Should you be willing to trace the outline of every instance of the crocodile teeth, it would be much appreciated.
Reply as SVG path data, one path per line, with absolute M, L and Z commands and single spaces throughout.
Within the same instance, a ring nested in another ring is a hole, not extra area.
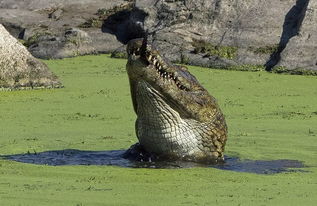
M 157 63 L 157 59 L 155 57 L 153 60 L 153 64 L 155 65 Z
M 150 54 L 148 57 L 148 61 L 151 61 L 152 60 L 152 56 Z

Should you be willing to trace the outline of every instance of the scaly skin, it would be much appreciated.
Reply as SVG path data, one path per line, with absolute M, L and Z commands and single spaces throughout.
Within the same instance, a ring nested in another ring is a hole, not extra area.
M 186 67 L 182 66 L 173 65 L 163 58 L 153 46 L 147 43 L 147 38 L 143 39 L 135 39 L 130 41 L 127 46 L 128 59 L 127 66 L 127 72 L 129 77 L 132 100 L 135 111 L 137 115 L 136 126 L 136 132 L 141 146 L 145 151 L 163 158 L 187 160 L 192 161 L 209 161 L 216 162 L 224 158 L 223 152 L 227 137 L 227 126 L 223 115 L 216 101 L 199 83 L 194 76 L 189 73 Z

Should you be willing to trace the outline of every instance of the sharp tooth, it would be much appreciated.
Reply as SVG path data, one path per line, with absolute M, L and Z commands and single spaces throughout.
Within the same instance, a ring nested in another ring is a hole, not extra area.
M 151 61 L 152 57 L 150 54 L 148 57 L 148 61 Z
M 155 65 L 157 61 L 157 59 L 155 57 L 153 60 L 153 64 Z

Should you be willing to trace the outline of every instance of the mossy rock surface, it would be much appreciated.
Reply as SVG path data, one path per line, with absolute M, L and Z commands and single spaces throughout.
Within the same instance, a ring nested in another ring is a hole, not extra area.
M 215 45 L 211 43 L 203 41 L 204 40 L 194 40 L 192 44 L 194 48 L 194 50 L 193 52 L 197 54 L 201 53 L 206 55 L 207 57 L 210 56 L 216 56 L 227 59 L 233 59 L 237 56 L 236 55 L 238 48 L 236 47 L 231 46 Z

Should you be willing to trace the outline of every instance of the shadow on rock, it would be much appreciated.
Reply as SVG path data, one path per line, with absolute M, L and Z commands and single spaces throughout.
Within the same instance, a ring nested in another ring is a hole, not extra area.
M 85 151 L 68 149 L 64 150 L 49 151 L 38 153 L 31 153 L 11 155 L 2 156 L 3 159 L 16 161 L 18 162 L 34 164 L 55 166 L 70 165 L 98 165 L 115 166 L 135 168 L 147 168 L 170 169 L 182 168 L 203 167 L 210 167 L 225 170 L 261 174 L 272 174 L 284 172 L 307 172 L 299 168 L 304 168 L 305 166 L 302 162 L 295 160 L 288 160 L 284 159 L 280 160 L 241 160 L 236 157 L 226 157 L 225 162 L 212 165 L 210 165 L 192 162 L 176 161 L 140 161 L 130 160 L 126 158 L 126 150 L 96 151 Z
M 277 65 L 281 58 L 281 54 L 286 47 L 291 38 L 298 35 L 304 19 L 305 17 L 309 2 L 309 0 L 297 0 L 295 5 L 289 10 L 285 17 L 283 27 L 283 31 L 281 35 L 280 41 L 278 45 L 277 51 L 272 54 L 269 60 L 266 64 L 266 70 L 271 71 L 274 66 Z
M 134 9 L 126 9 L 113 14 L 106 18 L 106 19 L 103 23 L 102 28 L 102 32 L 112 34 L 116 36 L 117 40 L 126 45 L 128 41 L 132 39 L 144 37 L 145 35 L 144 26 L 144 22 L 147 15 L 145 12 L 136 8 L 132 8 Z

